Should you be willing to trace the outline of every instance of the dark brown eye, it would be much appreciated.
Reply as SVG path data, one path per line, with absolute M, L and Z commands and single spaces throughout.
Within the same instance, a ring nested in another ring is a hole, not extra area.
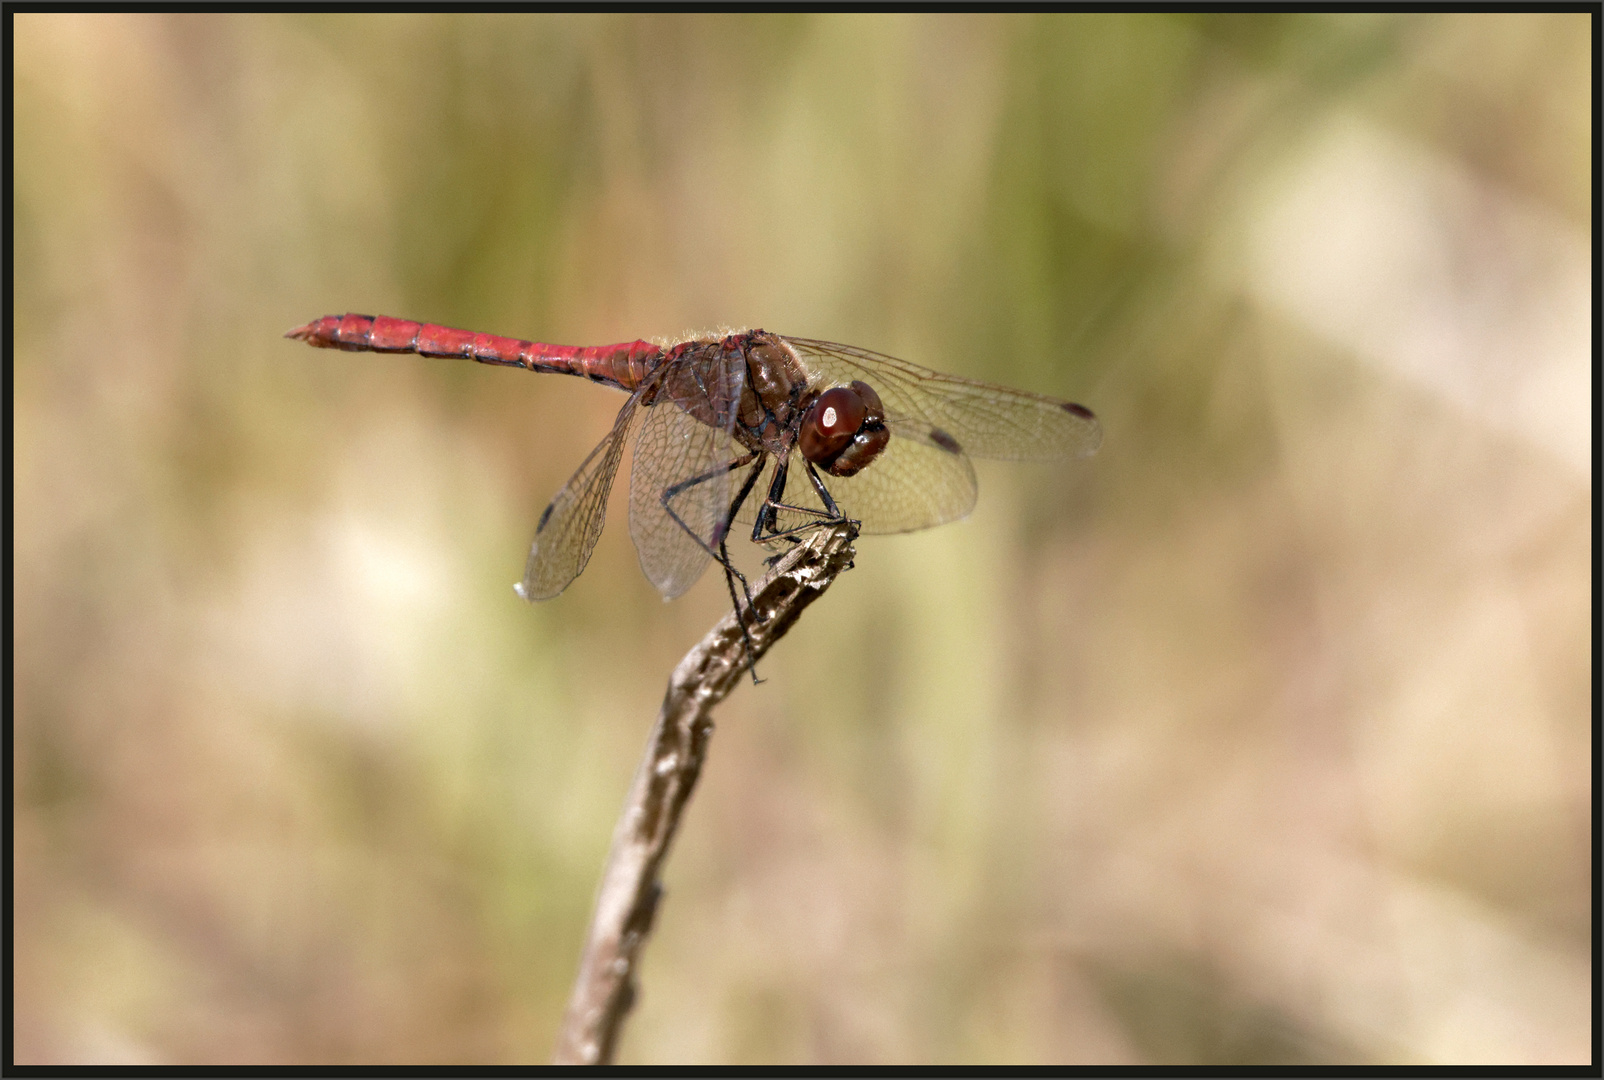
M 856 380 L 849 384 L 862 400 L 865 407 L 865 420 L 872 425 L 884 421 L 884 410 L 878 394 L 865 382 Z
M 849 445 L 864 421 L 867 411 L 862 397 L 852 388 L 836 387 L 822 393 L 804 415 L 798 441 L 799 449 L 809 461 L 826 466 Z

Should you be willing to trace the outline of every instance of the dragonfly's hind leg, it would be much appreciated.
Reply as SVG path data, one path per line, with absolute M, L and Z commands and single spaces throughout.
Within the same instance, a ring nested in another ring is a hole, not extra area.
M 755 684 L 762 682 L 755 674 L 755 647 L 750 635 L 745 612 L 751 612 L 752 600 L 748 579 L 729 559 L 727 548 L 728 534 L 740 507 L 749 495 L 766 463 L 766 455 L 755 451 L 707 472 L 674 485 L 664 490 L 660 498 L 661 505 L 675 523 L 698 543 L 722 568 L 746 649 L 749 671 Z M 715 529 L 716 549 L 680 518 L 671 505 L 671 498 L 690 488 L 746 466 L 755 460 L 756 464 L 731 503 L 727 513 Z M 736 596 L 735 579 L 740 581 L 745 607 Z

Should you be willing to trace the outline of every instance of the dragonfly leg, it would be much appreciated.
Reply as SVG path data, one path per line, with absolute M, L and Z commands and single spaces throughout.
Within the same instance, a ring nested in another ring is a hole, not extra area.
M 764 463 L 762 454 L 755 451 L 664 489 L 660 496 L 660 503 L 671 519 L 677 525 L 713 558 L 727 569 L 739 574 L 728 562 L 725 540 L 736 513 L 748 495 Z M 755 459 L 758 463 L 741 488 L 723 519 L 716 524 L 713 544 L 702 537 L 681 518 L 670 503 L 673 498 L 686 490 L 751 464 Z
M 762 543 L 765 525 L 784 490 L 789 460 L 788 455 L 778 459 L 773 480 L 771 482 L 768 494 L 758 510 L 751 537 L 753 543 Z
M 819 476 L 812 462 L 804 460 L 807 475 L 815 490 L 820 497 L 830 518 L 843 521 L 844 517 Z
M 739 509 L 749 495 L 766 463 L 766 455 L 755 451 L 665 489 L 660 497 L 661 504 L 672 520 L 704 549 L 721 566 L 747 651 L 750 673 L 755 685 L 762 682 L 755 674 L 755 651 L 744 612 L 750 611 L 752 603 L 749 584 L 745 575 L 733 565 L 728 556 L 727 541 L 730 528 Z M 690 488 L 746 466 L 755 460 L 756 464 L 732 501 L 723 519 L 718 523 L 714 534 L 717 540 L 716 549 L 686 524 L 669 503 L 673 497 Z M 735 579 L 739 579 L 745 600 L 745 610 L 736 595 Z
M 755 673 L 755 651 L 741 606 L 735 596 L 734 579 L 739 578 L 746 603 L 746 611 L 751 612 L 752 602 L 748 580 L 729 560 L 727 549 L 729 528 L 766 464 L 766 456 L 759 456 L 757 463 L 732 502 L 725 519 L 720 528 L 719 561 L 725 572 L 726 581 L 747 650 L 749 673 L 755 686 L 763 682 Z
M 826 521 L 842 520 L 831 499 L 828 504 L 831 510 L 824 511 L 814 508 L 789 504 L 781 501 L 788 473 L 788 460 L 782 458 L 776 469 L 768 494 L 758 512 L 751 538 L 754 543 L 762 544 L 808 530 Z M 779 509 L 816 517 L 820 521 L 794 528 L 782 530 L 777 528 L 776 513 Z
M 811 516 L 817 519 L 783 530 L 771 527 L 765 535 L 753 537 L 764 544 L 783 539 L 793 545 L 800 542 L 803 536 L 824 525 L 839 521 L 850 521 L 855 525 L 861 524 L 854 519 L 847 518 L 837 505 L 810 462 L 803 461 L 809 478 L 826 509 L 822 511 L 816 508 L 789 504 L 777 501 L 775 489 L 771 489 L 770 497 L 765 503 L 759 519 L 772 521 L 776 510 L 784 510 Z M 773 565 L 786 553 L 782 552 L 764 560 L 769 565 Z
M 752 540 L 758 543 L 768 543 L 784 539 L 794 544 L 800 541 L 801 537 L 828 523 L 847 520 L 810 462 L 804 461 L 806 472 L 825 509 L 789 504 L 779 500 L 783 493 L 787 463 L 782 463 L 778 468 L 768 496 L 758 514 Z M 815 519 L 787 529 L 778 529 L 775 515 L 781 510 L 806 515 Z M 765 560 L 771 565 L 781 556 L 777 555 Z

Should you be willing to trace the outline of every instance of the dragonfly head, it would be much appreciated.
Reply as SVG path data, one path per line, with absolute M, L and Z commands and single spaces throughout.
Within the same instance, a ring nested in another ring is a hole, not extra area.
M 877 393 L 863 381 L 854 381 L 847 387 L 836 386 L 821 393 L 805 411 L 798 436 L 798 447 L 807 460 L 826 469 L 832 475 L 846 477 L 854 475 L 873 461 L 884 449 L 891 437 L 884 421 L 884 411 Z

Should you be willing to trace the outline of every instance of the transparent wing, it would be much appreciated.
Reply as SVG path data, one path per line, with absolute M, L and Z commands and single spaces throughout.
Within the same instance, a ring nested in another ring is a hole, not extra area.
M 881 396 L 894 437 L 900 423 L 909 432 L 921 427 L 927 445 L 939 446 L 947 435 L 963 453 L 976 457 L 1010 460 L 1060 460 L 1094 454 L 1101 441 L 1101 427 L 1092 412 L 1075 403 L 940 373 L 887 355 L 828 342 L 786 337 L 818 385 L 842 385 L 858 379 L 867 383 Z M 880 465 L 879 461 L 859 475 L 868 475 Z
M 730 505 L 733 463 L 751 459 L 731 434 L 745 376 L 745 365 L 714 362 L 698 365 L 692 377 L 665 377 L 655 403 L 648 409 L 635 443 L 630 489 L 630 529 L 644 574 L 667 599 L 685 593 L 702 575 L 720 539 Z
M 892 422 L 887 422 L 893 434 L 882 454 L 868 467 L 851 477 L 834 477 L 821 473 L 820 478 L 847 517 L 859 520 L 865 533 L 888 533 L 912 531 L 962 519 L 972 511 L 977 497 L 976 477 L 971 462 L 963 452 L 946 449 L 929 439 L 923 426 Z M 801 465 L 800 455 L 793 455 L 793 463 Z
M 634 422 L 641 393 L 635 393 L 624 403 L 609 434 L 599 443 L 543 512 L 528 559 L 524 579 L 516 589 L 525 600 L 544 600 L 560 594 L 583 570 L 602 531 L 608 495 L 630 430 Z
M 635 446 L 630 493 L 630 529 L 644 574 L 667 599 L 687 591 L 702 575 L 719 540 L 717 531 L 728 512 L 731 495 L 731 463 L 743 460 L 744 451 L 728 431 L 715 429 L 669 403 L 649 407 Z

